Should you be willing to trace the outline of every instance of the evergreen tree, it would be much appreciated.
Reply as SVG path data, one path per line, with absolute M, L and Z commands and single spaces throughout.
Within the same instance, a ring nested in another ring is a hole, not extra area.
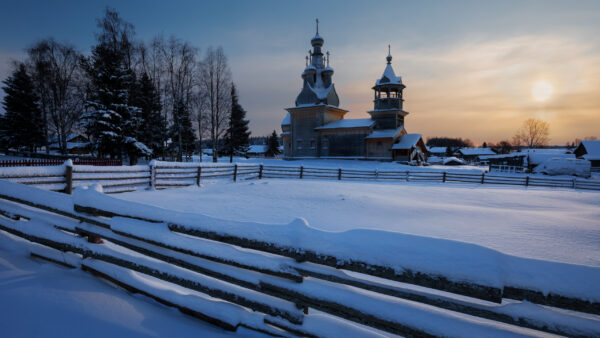
M 122 21 L 116 12 L 107 9 L 105 18 L 99 22 L 99 26 L 102 30 L 98 37 L 98 43 L 93 49 L 91 58 L 85 67 L 92 84 L 90 95 L 87 105 L 89 112 L 84 115 L 84 125 L 99 155 L 108 155 L 112 157 L 122 158 L 123 153 L 128 153 L 131 164 L 135 163 L 137 155 L 150 155 L 151 151 L 146 145 L 136 139 L 136 117 L 139 113 L 139 108 L 132 104 L 131 92 L 134 81 L 133 71 L 129 68 L 131 45 L 128 34 L 132 34 L 130 25 Z
M 138 140 L 149 147 L 155 156 L 162 153 L 164 147 L 163 140 L 166 139 L 166 127 L 161 112 L 160 96 L 155 87 L 152 81 L 146 73 L 143 73 L 135 88 L 133 97 L 135 105 L 140 108 L 138 112 L 136 131 L 136 136 Z
M 192 155 L 195 148 L 195 135 L 193 130 L 191 116 L 189 111 L 185 104 L 181 101 L 178 101 L 174 108 L 173 115 L 173 123 L 170 134 L 172 142 L 171 144 L 179 155 L 178 161 L 182 161 L 183 160 L 182 156 L 185 155 L 187 157 Z M 182 149 L 178 149 L 180 144 Z
M 279 154 L 281 153 L 279 147 L 279 140 L 276 131 L 274 130 L 268 140 L 268 146 L 267 150 L 265 154 L 266 157 L 274 157 Z
M 9 78 L 2 82 L 6 85 L 3 88 L 6 94 L 3 101 L 3 105 L 6 112 L 2 122 L 3 126 L 3 138 L 7 146 L 18 148 L 25 146 L 31 151 L 45 143 L 43 133 L 43 120 L 41 111 L 38 105 L 39 98 L 35 93 L 35 89 L 31 78 L 27 72 L 25 65 L 21 63 Z
M 238 153 L 245 154 L 249 148 L 249 139 L 250 133 L 248 130 L 248 125 L 249 121 L 245 119 L 246 112 L 239 103 L 235 85 L 232 83 L 231 92 L 231 99 L 232 101 L 231 106 L 230 123 L 228 131 L 227 131 L 226 148 L 230 156 L 230 163 L 232 160 L 234 153 Z

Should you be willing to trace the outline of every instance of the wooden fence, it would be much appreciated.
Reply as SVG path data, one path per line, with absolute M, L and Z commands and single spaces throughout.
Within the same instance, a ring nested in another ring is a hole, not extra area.
M 23 186 L 0 192 L 0 229 L 35 243 L 31 248 L 32 255 L 91 272 L 131 291 L 145 295 L 185 313 L 232 331 L 244 327 L 277 336 L 328 336 L 321 330 L 339 326 L 347 336 L 370 336 L 369 328 L 400 335 L 424 337 L 452 334 L 453 327 L 463 332 L 493 332 L 514 335 L 521 332 L 516 326 L 533 329 L 529 334 L 539 336 L 544 332 L 581 336 L 598 334 L 558 319 L 566 314 L 546 308 L 535 309 L 527 304 L 527 311 L 500 307 L 495 303 L 481 302 L 478 298 L 499 303 L 504 297 L 600 315 L 600 305 L 551 293 L 544 297 L 540 292 L 507 287 L 502 290 L 492 287 L 454 283 L 448 278 L 412 271 L 400 280 L 407 284 L 395 283 L 402 274 L 382 272 L 381 267 L 360 261 L 347 263 L 343 257 L 317 255 L 300 247 L 283 247 L 275 243 L 252 240 L 238 236 L 191 230 L 182 224 L 174 223 L 177 214 L 142 205 L 131 205 L 126 213 L 117 205 L 133 202 L 105 203 L 110 197 L 99 194 L 97 201 L 92 200 L 82 204 L 68 195 L 46 192 L 32 199 L 31 188 Z M 153 284 L 140 282 L 146 278 L 155 278 L 179 291 L 169 293 Z M 145 278 L 128 278 L 132 270 Z M 313 314 L 312 308 L 324 312 L 327 316 Z M 353 275 L 344 273 L 340 268 L 357 272 Z M 354 321 L 366 328 L 347 325 Z M 127 227 L 133 223 L 140 231 Z M 422 317 L 427 317 L 428 324 L 423 324 Z M 377 280 L 365 275 L 388 279 Z M 551 310 L 552 316 L 542 316 Z M 447 291 L 442 294 L 434 289 Z
M 36 186 L 47 190 L 71 192 L 73 188 L 97 183 L 103 186 L 107 193 L 134 191 L 139 188 L 152 187 L 158 189 L 191 186 L 200 186 L 202 181 L 207 180 L 227 179 L 235 181 L 240 180 L 272 178 L 349 180 L 365 180 L 411 182 L 465 183 L 545 187 L 568 188 L 576 189 L 600 190 L 600 181 L 580 178 L 555 178 L 539 175 L 504 175 L 497 173 L 471 173 L 456 171 L 408 170 L 397 171 L 391 170 L 371 170 L 315 167 L 251 164 L 234 164 L 204 165 L 197 163 L 158 162 L 156 165 L 118 166 L 99 167 L 78 165 L 71 167 L 54 167 L 49 171 L 40 170 L 0 172 L 0 179 Z
M 61 159 L 27 159 L 23 160 L 4 160 L 0 161 L 0 167 L 17 167 L 42 166 L 55 166 L 64 164 L 65 161 Z M 122 166 L 122 160 L 110 159 L 95 159 L 81 158 L 77 158 L 72 161 L 76 165 L 108 166 Z

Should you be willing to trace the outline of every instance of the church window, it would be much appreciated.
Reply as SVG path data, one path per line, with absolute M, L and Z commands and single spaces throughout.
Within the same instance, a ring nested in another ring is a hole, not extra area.
M 321 145 L 323 150 L 324 149 L 328 149 L 329 145 L 329 142 L 327 138 L 322 138 Z
M 316 141 L 313 139 L 311 139 L 310 142 L 310 147 L 311 149 L 315 149 L 316 147 Z
M 302 149 L 302 140 L 297 140 L 297 147 L 295 148 L 299 149 Z

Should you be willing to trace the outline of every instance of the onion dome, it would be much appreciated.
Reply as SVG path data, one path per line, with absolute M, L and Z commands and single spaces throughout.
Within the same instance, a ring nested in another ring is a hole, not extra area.
M 334 70 L 330 66 L 326 66 L 323 70 L 322 73 L 326 76 L 332 76 L 334 74 Z
M 324 39 L 317 33 L 316 34 L 311 40 L 311 45 L 314 47 L 322 47 L 324 43 Z

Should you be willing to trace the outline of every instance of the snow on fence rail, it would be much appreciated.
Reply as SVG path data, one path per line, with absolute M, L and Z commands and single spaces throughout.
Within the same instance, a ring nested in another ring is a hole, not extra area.
M 54 166 L 61 165 L 66 161 L 61 159 L 27 159 L 23 160 L 4 160 L 0 161 L 0 167 L 17 167 L 42 166 Z M 81 158 L 77 158 L 71 161 L 76 165 L 81 165 L 104 166 L 122 166 L 122 160 L 110 159 L 95 159 Z
M 90 188 L 77 188 L 73 195 L 60 194 L 0 180 L 0 229 L 33 242 L 31 254 L 87 270 L 124 287 L 229 330 L 242 326 L 276 335 L 328 336 L 327 332 L 344 333 L 353 337 L 372 337 L 381 335 L 366 328 L 355 326 L 351 321 L 390 333 L 417 336 L 464 335 L 465 331 L 474 336 L 518 335 L 543 336 L 542 331 L 559 334 L 592 336 L 600 333 L 597 321 L 584 315 L 578 317 L 557 309 L 512 301 L 501 305 L 478 300 L 470 297 L 482 298 L 498 302 L 504 297 L 585 312 L 600 314 L 599 268 L 519 258 L 467 243 L 386 232 L 360 230 L 337 233 L 323 232 L 309 227 L 304 221 L 298 220 L 288 225 L 277 225 L 227 221 L 198 214 L 176 212 L 133 202 L 118 200 Z M 309 308 L 320 310 L 326 314 L 313 314 Z M 341 269 L 353 270 L 359 273 L 349 274 Z M 434 289 L 456 292 L 462 296 Z M 473 320 L 473 315 L 487 320 Z M 380 280 L 366 275 L 386 278 Z
M 570 188 L 577 189 L 600 190 L 600 181 L 574 178 L 553 178 L 536 175 L 502 175 L 498 173 L 468 173 L 456 171 L 422 170 L 370 170 L 335 168 L 318 168 L 314 167 L 252 164 L 226 164 L 188 163 L 153 161 L 148 165 L 126 166 L 108 166 L 102 167 L 87 165 L 65 165 L 61 166 L 0 168 L 0 179 L 36 186 L 48 190 L 70 192 L 76 187 L 97 183 L 103 186 L 105 193 L 133 191 L 137 189 L 150 187 L 161 189 L 173 187 L 200 186 L 203 180 L 227 179 L 238 180 L 273 178 L 353 180 L 378 180 L 430 182 L 446 182 Z

